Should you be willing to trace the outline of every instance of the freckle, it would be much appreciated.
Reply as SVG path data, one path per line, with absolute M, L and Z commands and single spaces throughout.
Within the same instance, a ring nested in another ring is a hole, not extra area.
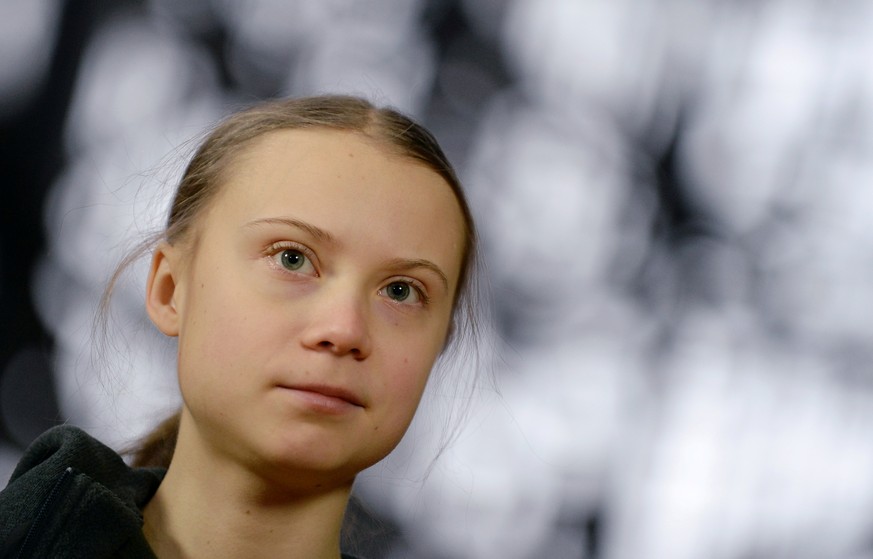
M 245 512 L 246 515 L 250 515 L 251 514 L 250 510 L 247 509 Z

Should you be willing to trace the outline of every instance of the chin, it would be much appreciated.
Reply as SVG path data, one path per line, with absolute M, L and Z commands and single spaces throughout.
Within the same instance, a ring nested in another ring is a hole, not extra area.
M 346 451 L 328 446 L 300 448 L 277 447 L 263 454 L 260 461 L 260 470 L 271 480 L 289 488 L 302 486 L 307 487 L 345 486 L 351 484 L 359 472 L 381 459 L 381 456 L 367 456 L 351 455 Z

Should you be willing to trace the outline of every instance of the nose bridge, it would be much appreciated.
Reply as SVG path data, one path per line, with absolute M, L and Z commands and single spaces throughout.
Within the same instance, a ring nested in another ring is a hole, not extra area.
M 330 351 L 338 355 L 350 354 L 359 359 L 367 357 L 371 351 L 370 328 L 370 314 L 365 293 L 350 282 L 336 281 L 322 289 L 314 308 L 310 323 L 303 341 L 309 348 Z

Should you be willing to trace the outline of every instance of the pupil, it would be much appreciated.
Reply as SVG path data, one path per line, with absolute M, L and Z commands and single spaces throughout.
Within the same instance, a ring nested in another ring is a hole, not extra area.
M 389 296 L 394 299 L 401 301 L 406 299 L 409 295 L 409 291 L 410 287 L 404 283 L 394 283 L 389 286 Z
M 293 270 L 297 269 L 301 267 L 303 263 L 303 255 L 296 251 L 291 250 L 287 250 L 282 253 L 282 262 L 285 267 Z

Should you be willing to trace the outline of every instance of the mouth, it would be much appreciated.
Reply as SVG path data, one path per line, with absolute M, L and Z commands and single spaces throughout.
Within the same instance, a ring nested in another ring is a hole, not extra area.
M 314 384 L 301 385 L 296 384 L 292 385 L 277 385 L 281 389 L 286 390 L 296 395 L 307 404 L 322 411 L 333 412 L 341 412 L 356 408 L 365 408 L 364 404 L 361 398 L 351 391 L 341 387 L 326 385 Z

